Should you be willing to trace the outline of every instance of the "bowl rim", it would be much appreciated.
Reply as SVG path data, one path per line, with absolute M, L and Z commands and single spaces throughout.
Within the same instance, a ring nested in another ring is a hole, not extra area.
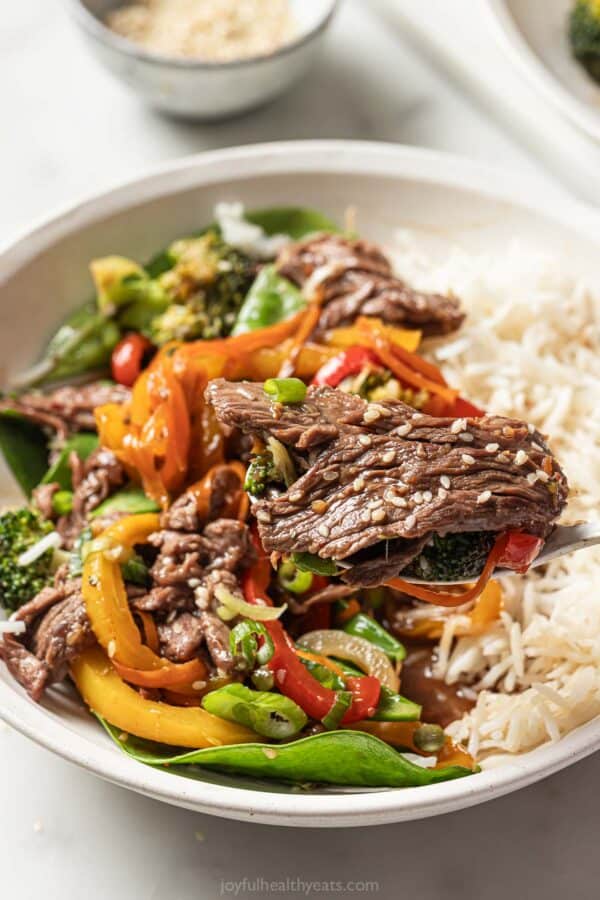
M 65 0 L 69 7 L 73 17 L 84 31 L 98 41 L 125 55 L 159 67 L 167 66 L 185 70 L 204 70 L 213 72 L 238 69 L 251 65 L 266 63 L 286 56 L 308 44 L 329 26 L 342 0 L 327 0 L 328 7 L 314 26 L 294 40 L 284 44 L 272 52 L 228 61 L 209 61 L 163 55 L 143 48 L 134 42 L 115 33 L 108 27 L 84 5 L 83 0 Z
M 526 786 L 600 749 L 600 718 L 589 721 L 558 741 L 512 759 L 500 768 L 489 769 L 473 777 L 426 787 L 352 792 L 288 793 L 258 790 L 180 778 L 133 761 L 109 744 L 101 746 L 41 705 L 34 704 L 16 683 L 0 678 L 0 717 L 37 743 L 109 781 L 163 801 L 223 817 L 272 824 L 315 827 L 360 826 L 416 819 L 464 808 Z M 260 178 L 265 175 L 312 173 L 395 177 L 401 180 L 418 181 L 478 194 L 540 215 L 600 244 L 600 215 L 579 205 L 562 190 L 534 189 L 525 176 L 507 174 L 505 170 L 434 151 L 368 142 L 334 141 L 292 141 L 218 150 L 164 163 L 144 175 L 102 192 L 46 218 L 0 253 L 0 271 L 8 277 L 71 232 L 142 203 L 230 178 Z

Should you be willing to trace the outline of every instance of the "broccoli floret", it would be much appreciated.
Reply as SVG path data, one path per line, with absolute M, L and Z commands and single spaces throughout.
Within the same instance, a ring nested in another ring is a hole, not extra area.
M 0 605 L 8 611 L 14 611 L 34 597 L 41 589 L 52 581 L 54 552 L 51 548 L 26 567 L 17 563 L 19 556 L 54 529 L 52 524 L 43 520 L 37 512 L 29 508 L 6 511 L 0 517 Z
M 178 241 L 169 248 L 169 257 L 175 261 L 173 267 L 159 277 L 159 283 L 172 302 L 165 312 L 155 318 L 152 323 L 151 336 L 156 344 L 161 345 L 171 340 L 211 339 L 228 335 L 235 324 L 236 318 L 255 275 L 254 265 L 248 257 L 223 242 L 215 231 L 210 231 L 199 238 Z
M 247 471 L 244 488 L 247 492 L 256 497 L 261 496 L 265 491 L 269 483 L 280 482 L 282 481 L 281 475 L 274 463 L 272 455 L 268 450 L 254 456 Z
M 600 82 L 600 0 L 577 0 L 570 17 L 569 30 L 570 43 L 575 57 L 595 80 Z
M 432 542 L 423 549 L 420 554 L 401 574 L 433 582 L 437 580 L 442 582 L 463 578 L 477 578 L 481 572 L 497 537 L 492 531 L 442 535 L 434 534 Z

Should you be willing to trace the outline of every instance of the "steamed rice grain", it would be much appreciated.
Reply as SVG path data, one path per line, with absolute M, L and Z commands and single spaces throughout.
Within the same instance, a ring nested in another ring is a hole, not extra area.
M 499 258 L 454 250 L 443 265 L 433 268 L 407 232 L 401 232 L 402 249 L 394 254 L 398 273 L 419 288 L 458 294 L 467 310 L 467 320 L 456 339 L 430 343 L 431 356 L 462 395 L 496 413 L 524 419 L 549 436 L 550 446 L 565 468 L 572 492 L 564 523 L 597 519 L 600 502 L 600 417 L 595 406 L 600 395 L 600 297 L 583 280 L 570 277 L 551 259 L 516 244 Z M 438 644 L 435 674 L 450 683 L 466 680 L 478 693 L 474 710 L 449 726 L 448 732 L 482 757 L 492 754 L 525 752 L 544 742 L 554 740 L 600 713 L 600 548 L 552 562 L 543 573 L 502 579 L 505 612 L 483 636 L 455 637 L 458 616 L 449 616 Z

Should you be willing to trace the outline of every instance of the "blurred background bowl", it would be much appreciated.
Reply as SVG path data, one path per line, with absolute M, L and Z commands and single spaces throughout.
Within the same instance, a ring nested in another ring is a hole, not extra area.
M 107 14 L 128 0 L 68 0 L 75 20 L 93 54 L 110 71 L 151 105 L 171 115 L 208 121 L 226 118 L 260 106 L 284 92 L 307 72 L 320 48 L 323 38 L 340 0 L 289 0 L 298 28 L 295 39 L 269 55 L 228 62 L 205 62 L 193 59 L 172 58 L 152 53 L 114 33 L 104 23 Z

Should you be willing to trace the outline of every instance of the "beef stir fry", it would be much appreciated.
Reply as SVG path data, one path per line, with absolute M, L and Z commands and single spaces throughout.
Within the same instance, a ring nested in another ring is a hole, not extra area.
M 443 730 L 473 704 L 473 685 L 450 686 L 433 678 L 433 636 L 452 605 L 479 629 L 499 618 L 502 589 L 492 577 L 497 564 L 525 572 L 567 504 L 567 481 L 544 436 L 523 422 L 486 413 L 454 390 L 427 356 L 426 336 L 453 333 L 465 319 L 458 299 L 414 290 L 397 277 L 384 251 L 366 240 L 343 237 L 322 215 L 309 209 L 258 212 L 244 225 L 257 235 L 257 249 L 228 243 L 218 224 L 172 245 L 146 267 L 118 256 L 95 261 L 91 267 L 97 295 L 58 330 L 42 360 L 20 379 L 27 389 L 5 395 L 0 404 L 0 445 L 28 501 L 0 515 L 0 603 L 8 617 L 0 623 L 0 653 L 9 672 L 34 700 L 70 681 L 116 740 L 141 759 L 149 746 L 192 750 L 192 764 L 292 781 L 375 786 L 424 785 L 473 773 L 477 762 Z M 473 587 L 447 594 L 438 585 L 458 574 L 473 580 Z M 409 584 L 402 576 L 431 581 L 431 590 Z M 174 750 L 163 759 L 174 765 L 184 758 Z

